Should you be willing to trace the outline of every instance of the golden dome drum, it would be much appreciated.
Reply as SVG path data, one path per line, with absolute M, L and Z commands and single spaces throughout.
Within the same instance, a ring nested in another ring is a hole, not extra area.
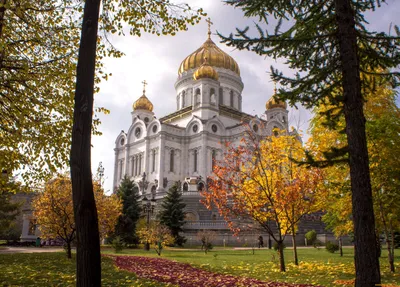
M 183 60 L 179 68 L 178 73 L 180 75 L 186 71 L 200 67 L 203 63 L 203 60 L 206 56 L 208 59 L 208 64 L 213 67 L 225 68 L 234 72 L 238 75 L 240 75 L 239 67 L 237 63 L 233 58 L 216 46 L 216 45 L 209 37 L 204 44 L 198 49 Z
M 198 80 L 204 78 L 208 78 L 216 80 L 218 80 L 219 77 L 217 72 L 213 67 L 208 64 L 208 60 L 205 56 L 204 61 L 204 62 L 193 74 L 193 78 L 194 80 Z
M 146 110 L 152 112 L 153 110 L 153 105 L 147 97 L 143 94 L 138 100 L 133 103 L 133 110 Z

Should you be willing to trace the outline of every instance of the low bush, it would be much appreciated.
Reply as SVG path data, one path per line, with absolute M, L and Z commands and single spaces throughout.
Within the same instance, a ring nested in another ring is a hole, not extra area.
M 115 252 L 117 253 L 123 250 L 124 246 L 124 243 L 122 239 L 120 238 L 122 237 L 116 236 L 112 241 L 112 243 L 111 244 L 114 249 Z
M 328 242 L 327 240 L 326 245 L 325 247 L 328 252 L 333 253 L 339 250 L 339 245 L 335 243 L 333 243 L 329 241 Z

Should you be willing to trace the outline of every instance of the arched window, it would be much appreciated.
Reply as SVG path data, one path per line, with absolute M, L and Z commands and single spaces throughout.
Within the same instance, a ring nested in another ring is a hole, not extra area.
M 184 182 L 183 187 L 183 191 L 185 191 L 183 192 L 188 191 L 188 183 L 186 182 Z
M 216 213 L 215 215 L 214 213 L 212 216 L 212 221 L 216 221 L 217 217 Z
M 196 150 L 194 150 L 194 172 L 197 172 L 197 167 L 198 155 L 198 151 Z
M 131 157 L 131 176 L 134 176 L 134 157 Z
M 182 93 L 182 108 L 184 108 L 186 104 L 185 102 L 186 94 L 184 90 Z
M 197 219 L 195 214 L 191 212 L 187 212 L 186 214 L 185 212 L 185 221 L 196 221 Z
M 216 162 L 216 150 L 212 150 L 211 155 L 211 166 L 212 164 L 211 169 L 213 171 L 214 171 Z
M 273 129 L 274 136 L 278 136 L 279 132 L 278 134 L 278 127 L 276 126 L 274 126 Z
M 173 172 L 174 170 L 174 157 L 175 153 L 174 150 L 171 150 L 170 155 L 170 172 Z
M 140 175 L 141 174 L 142 166 L 142 156 L 140 153 L 139 158 L 139 163 L 138 174 Z
M 156 186 L 152 186 L 151 191 L 151 195 L 152 199 L 155 199 L 156 195 Z
M 156 163 L 155 162 L 156 156 L 156 152 L 154 149 L 152 152 L 152 172 L 155 172 L 155 167 Z
M 120 168 L 119 179 L 123 178 L 122 177 L 123 169 L 123 160 L 121 160 L 120 163 Z
M 216 89 L 212 88 L 210 90 L 210 102 L 212 105 L 216 105 L 216 99 L 215 90 Z
M 234 107 L 234 94 L 232 90 L 230 92 L 230 106 L 233 107 Z
M 204 188 L 204 183 L 203 182 L 199 182 L 197 186 L 198 191 L 202 191 Z
M 223 103 L 223 88 L 219 88 L 219 104 L 222 105 Z
M 200 103 L 200 90 L 198 87 L 195 92 L 195 105 L 199 105 Z

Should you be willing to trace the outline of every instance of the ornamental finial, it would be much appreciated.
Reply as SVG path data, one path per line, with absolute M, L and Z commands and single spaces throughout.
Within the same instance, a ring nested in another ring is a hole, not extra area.
M 208 37 L 210 40 L 211 34 L 211 25 L 214 23 L 212 22 L 211 21 L 210 16 L 206 21 L 208 24 Z
M 145 79 L 143 82 L 142 80 L 143 88 L 143 95 L 145 95 L 145 93 L 146 85 L 148 84 Z

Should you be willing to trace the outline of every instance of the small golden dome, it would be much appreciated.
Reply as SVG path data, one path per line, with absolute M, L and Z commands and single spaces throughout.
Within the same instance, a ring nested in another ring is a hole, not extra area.
M 198 80 L 202 78 L 210 78 L 216 80 L 218 80 L 219 76 L 217 72 L 213 67 L 208 64 L 208 60 L 205 56 L 203 64 L 194 72 L 193 77 L 194 80 Z
M 153 110 L 153 105 L 147 97 L 146 98 L 145 91 L 145 86 L 147 85 L 146 81 L 144 81 L 142 82 L 144 86 L 143 89 L 143 94 L 138 100 L 133 103 L 133 110 L 146 110 L 152 112 Z
M 183 72 L 200 67 L 203 63 L 204 56 L 208 58 L 208 63 L 210 66 L 224 68 L 230 70 L 234 72 L 238 75 L 240 75 L 239 67 L 237 63 L 233 58 L 216 46 L 216 45 L 209 37 L 203 45 L 198 49 L 183 60 L 179 68 L 178 73 L 180 76 Z
M 266 110 L 268 110 L 274 108 L 280 108 L 287 109 L 287 103 L 284 101 L 282 101 L 275 99 L 275 97 L 277 93 L 276 85 L 275 83 L 274 94 L 267 102 L 266 105 Z
M 147 110 L 151 112 L 153 111 L 153 105 L 148 98 L 144 95 L 142 95 L 138 100 L 133 103 L 133 110 Z

